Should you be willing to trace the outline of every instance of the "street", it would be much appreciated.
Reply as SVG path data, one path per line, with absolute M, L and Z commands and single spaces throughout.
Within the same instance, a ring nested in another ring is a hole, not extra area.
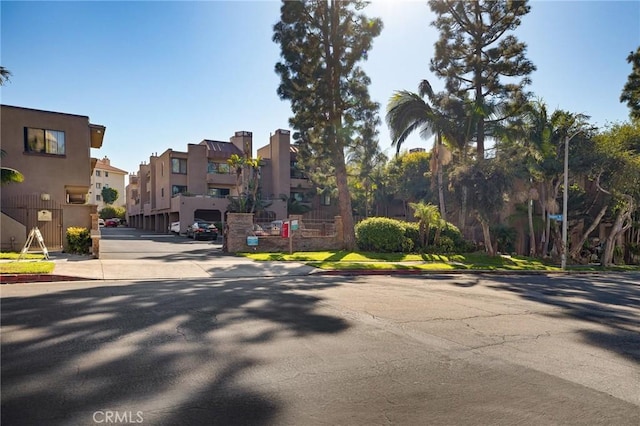
M 103 424 L 200 425 L 222 424 L 322 425 L 421 424 L 445 425 L 548 424 L 638 425 L 640 421 L 640 275 L 634 274 L 578 275 L 439 275 L 423 276 L 291 276 L 262 278 L 105 281 L 11 285 L 2 285 L 2 425 L 80 425 Z

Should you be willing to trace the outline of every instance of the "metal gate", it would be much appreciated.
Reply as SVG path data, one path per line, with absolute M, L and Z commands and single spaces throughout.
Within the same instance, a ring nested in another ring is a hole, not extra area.
M 40 195 L 35 194 L 31 195 L 18 195 L 4 199 L 2 205 L 2 212 L 26 226 L 27 234 L 33 227 L 38 227 L 43 237 L 45 244 L 48 249 L 53 251 L 60 250 L 63 246 L 63 205 L 52 200 L 43 199 Z

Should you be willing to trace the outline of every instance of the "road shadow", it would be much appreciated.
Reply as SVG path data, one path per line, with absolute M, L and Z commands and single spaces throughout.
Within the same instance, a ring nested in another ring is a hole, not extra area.
M 547 315 L 563 315 L 598 324 L 604 327 L 607 331 L 582 330 L 581 334 L 588 343 L 617 353 L 640 364 L 640 273 L 609 273 L 603 274 L 558 275 L 492 275 L 487 286 L 500 291 L 508 291 L 526 299 L 560 308 L 561 312 Z
M 276 396 L 251 388 L 241 377 L 266 362 L 257 354 L 264 343 L 272 344 L 316 334 L 333 334 L 345 331 L 349 326 L 343 319 L 318 311 L 322 298 L 316 294 L 302 293 L 298 289 L 326 289 L 340 284 L 337 278 L 325 278 L 320 282 L 310 282 L 300 277 L 280 277 L 271 279 L 195 280 L 144 281 L 131 284 L 98 285 L 25 297 L 2 297 L 2 325 L 2 424 L 92 424 L 103 419 L 106 411 L 115 410 L 136 420 L 139 411 L 146 424 L 187 425 L 237 424 L 256 425 L 275 423 L 283 404 Z

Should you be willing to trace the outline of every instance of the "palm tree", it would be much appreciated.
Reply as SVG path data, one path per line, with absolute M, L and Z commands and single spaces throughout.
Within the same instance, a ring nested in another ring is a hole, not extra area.
M 364 191 L 365 207 L 365 217 L 368 217 L 370 206 L 373 196 L 373 189 L 374 187 L 372 174 L 378 165 L 387 163 L 387 158 L 381 150 L 378 141 L 376 137 L 377 133 L 376 126 L 380 123 L 377 117 L 369 121 L 369 125 L 365 126 L 360 136 L 354 140 L 355 143 L 349 150 L 347 158 L 348 162 L 355 164 L 357 171 L 357 178 L 362 185 Z
M 430 84 L 427 80 L 423 80 L 419 86 L 419 94 L 407 91 L 396 91 L 388 102 L 386 119 L 392 138 L 392 146 L 396 147 L 398 154 L 405 140 L 415 131 L 419 131 L 421 137 L 425 139 L 435 135 L 435 143 L 432 149 L 431 171 L 433 176 L 437 176 L 440 210 L 441 215 L 446 221 L 446 210 L 443 185 L 443 167 L 451 161 L 452 157 L 451 152 L 443 143 L 443 135 L 449 135 L 449 140 L 455 140 L 452 123 L 444 113 L 437 106 L 441 99 L 435 95 Z
M 537 244 L 533 222 L 533 207 L 534 199 L 540 198 L 535 186 L 544 180 L 543 160 L 556 155 L 556 150 L 552 143 L 553 125 L 547 112 L 547 105 L 541 100 L 536 100 L 528 103 L 520 116 L 511 120 L 503 130 L 503 137 L 500 143 L 500 151 L 513 159 L 519 159 L 515 162 L 521 167 L 522 177 L 529 182 L 529 188 L 527 188 L 526 195 L 520 194 L 520 200 L 526 197 L 529 233 L 530 242 L 529 255 L 535 257 Z M 543 230 L 541 240 L 545 240 L 545 231 Z M 543 203 L 543 211 L 546 210 Z M 547 214 L 543 212 L 543 218 Z
M 24 176 L 18 171 L 14 169 L 5 167 L 1 167 L 1 184 L 3 185 L 11 183 L 20 183 L 24 181 Z M 3 157 L 7 155 L 4 150 L 0 150 L 0 157 Z
M 3 86 L 8 80 L 9 82 L 9 78 L 12 74 L 9 70 L 2 66 L 0 66 L 0 86 Z
M 439 230 L 442 226 L 443 221 L 438 210 L 438 207 L 432 204 L 427 204 L 423 202 L 417 203 L 409 203 L 409 205 L 414 211 L 414 217 L 419 218 L 419 228 L 420 236 L 423 247 L 427 247 L 431 225 L 435 225 Z M 437 235 L 434 239 L 434 244 L 437 240 Z

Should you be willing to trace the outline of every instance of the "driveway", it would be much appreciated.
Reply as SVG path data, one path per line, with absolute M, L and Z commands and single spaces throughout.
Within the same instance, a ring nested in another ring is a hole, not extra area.
M 216 241 L 210 241 L 206 240 L 196 241 L 183 235 L 157 233 L 124 227 L 115 228 L 101 228 L 100 259 L 109 260 L 125 260 L 140 259 L 169 260 L 197 258 L 204 256 L 222 255 L 222 240 Z
M 507 276 L 357 277 L 293 276 L 262 278 L 97 282 L 8 285 L 2 287 L 2 424 L 71 425 L 105 423 L 106 415 L 121 422 L 160 425 L 262 424 L 285 425 L 457 424 L 466 425 L 556 424 L 635 425 L 640 424 L 639 275 L 597 276 Z

